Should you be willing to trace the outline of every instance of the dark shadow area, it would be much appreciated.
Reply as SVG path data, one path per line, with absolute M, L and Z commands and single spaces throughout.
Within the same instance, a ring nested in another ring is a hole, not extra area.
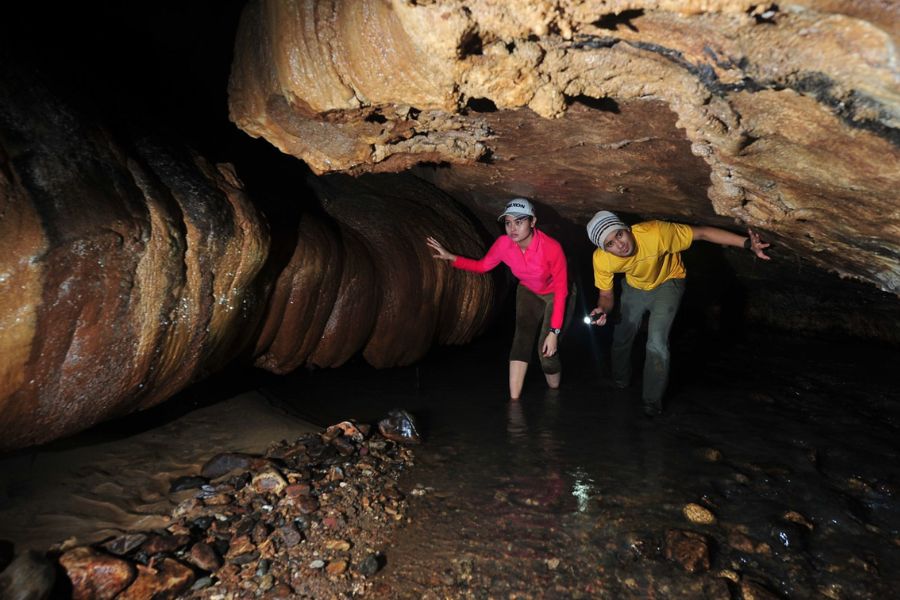
M 618 13 L 612 13 L 604 15 L 592 24 L 599 28 L 615 31 L 621 26 L 628 28 L 631 32 L 639 32 L 638 28 L 631 22 L 644 14 L 644 9 L 633 9 L 631 10 L 625 10 Z
M 585 95 L 580 95 L 572 97 L 566 97 L 567 104 L 577 103 L 592 109 L 617 114 L 621 112 L 618 104 L 614 99 L 606 97 L 602 98 L 597 98 Z
M 483 42 L 477 30 L 472 30 L 465 35 L 459 44 L 458 53 L 461 59 L 469 56 L 477 56 L 483 54 Z
M 497 111 L 497 106 L 492 100 L 485 98 L 471 98 L 466 102 L 466 107 L 470 110 L 477 113 L 492 113 Z

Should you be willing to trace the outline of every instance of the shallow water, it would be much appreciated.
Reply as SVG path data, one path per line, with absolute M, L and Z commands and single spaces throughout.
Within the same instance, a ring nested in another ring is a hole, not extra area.
M 900 578 L 900 402 L 894 370 L 900 351 L 863 344 L 755 333 L 738 342 L 693 330 L 677 331 L 673 348 L 674 376 L 665 414 L 651 421 L 642 415 L 636 390 L 614 390 L 602 385 L 607 331 L 573 330 L 563 342 L 563 389 L 548 391 L 540 373 L 530 372 L 522 401 L 508 402 L 506 377 L 508 332 L 501 331 L 463 348 L 438 348 L 416 366 L 379 371 L 358 362 L 336 370 L 303 371 L 288 377 L 249 375 L 240 387 L 256 387 L 276 405 L 243 397 L 123 432 L 121 423 L 2 461 L 0 535 L 24 547 L 43 548 L 73 536 L 83 544 L 127 529 L 159 526 L 172 504 L 166 492 L 171 477 L 194 472 L 210 455 L 227 450 L 260 451 L 270 443 L 308 429 L 304 422 L 283 414 L 276 404 L 285 402 L 294 414 L 322 426 L 350 418 L 374 424 L 392 408 L 403 407 L 416 415 L 426 440 L 400 484 L 410 503 L 409 518 L 383 553 L 386 561 L 367 597 L 385 598 L 705 598 L 775 597 L 892 598 Z M 671 557 L 673 530 L 704 535 L 711 565 L 692 574 Z M 710 525 L 691 524 L 681 511 L 690 502 L 708 508 L 718 521 Z
M 658 597 L 725 598 L 769 592 L 792 598 L 891 598 L 900 579 L 900 402 L 891 365 L 900 364 L 897 350 L 828 340 L 798 340 L 788 336 L 753 334 L 741 343 L 698 343 L 701 336 L 682 331 L 674 346 L 676 370 L 665 414 L 652 420 L 642 415 L 636 390 L 615 391 L 601 385 L 602 343 L 582 337 L 564 344 L 564 382 L 561 390 L 548 391 L 539 373 L 530 373 L 521 402 L 507 401 L 503 335 L 467 347 L 437 350 L 418 366 L 381 372 L 357 364 L 341 370 L 304 373 L 266 386 L 265 393 L 293 401 L 308 418 L 323 423 L 349 418 L 372 423 L 392 407 L 405 407 L 419 418 L 427 441 L 416 453 L 416 466 L 401 482 L 411 501 L 411 518 L 392 547 L 384 549 L 387 563 L 374 590 L 379 597 L 564 597 L 639 598 Z M 666 556 L 668 531 L 685 530 L 705 535 L 712 565 L 693 574 Z M 688 502 L 707 507 L 718 519 L 712 526 L 690 523 L 681 511 Z

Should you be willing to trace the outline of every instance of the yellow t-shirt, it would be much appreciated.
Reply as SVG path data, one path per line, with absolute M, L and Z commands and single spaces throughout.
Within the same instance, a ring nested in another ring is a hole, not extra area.
M 633 256 L 622 258 L 598 248 L 594 251 L 593 258 L 594 279 L 596 287 L 602 290 L 612 290 L 614 273 L 625 273 L 627 283 L 631 286 L 643 290 L 651 290 L 670 279 L 685 278 L 686 272 L 679 253 L 690 247 L 693 238 L 691 226 L 661 221 L 649 221 L 633 225 L 631 230 L 636 242 L 636 250 Z

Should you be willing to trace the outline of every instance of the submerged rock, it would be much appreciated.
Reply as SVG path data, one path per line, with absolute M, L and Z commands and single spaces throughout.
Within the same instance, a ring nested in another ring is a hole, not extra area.
M 665 540 L 665 555 L 667 559 L 676 562 L 686 571 L 690 573 L 695 573 L 710 570 L 710 556 L 707 538 L 703 535 L 695 532 L 682 530 L 667 530 Z
M 412 444 L 419 444 L 422 440 L 417 427 L 414 417 L 406 411 L 401 409 L 396 409 L 389 412 L 388 417 L 379 421 L 378 426 L 380 433 L 387 439 L 403 443 Z
M 717 521 L 715 515 L 708 509 L 696 503 L 690 503 L 685 505 L 682 511 L 684 515 L 690 522 L 699 524 L 710 525 L 715 524 Z

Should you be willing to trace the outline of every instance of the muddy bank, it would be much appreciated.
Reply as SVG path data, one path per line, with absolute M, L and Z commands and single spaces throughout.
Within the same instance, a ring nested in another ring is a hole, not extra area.
M 289 439 L 320 428 L 289 415 L 257 393 L 249 392 L 211 406 L 200 408 L 177 419 L 126 438 L 105 439 L 92 444 L 90 434 L 0 460 L 0 539 L 13 541 L 18 549 L 43 550 L 67 540 L 72 544 L 90 543 L 134 529 L 146 529 L 166 526 L 176 502 L 169 494 L 171 480 L 197 472 L 206 460 L 220 451 L 260 453 L 275 440 Z

